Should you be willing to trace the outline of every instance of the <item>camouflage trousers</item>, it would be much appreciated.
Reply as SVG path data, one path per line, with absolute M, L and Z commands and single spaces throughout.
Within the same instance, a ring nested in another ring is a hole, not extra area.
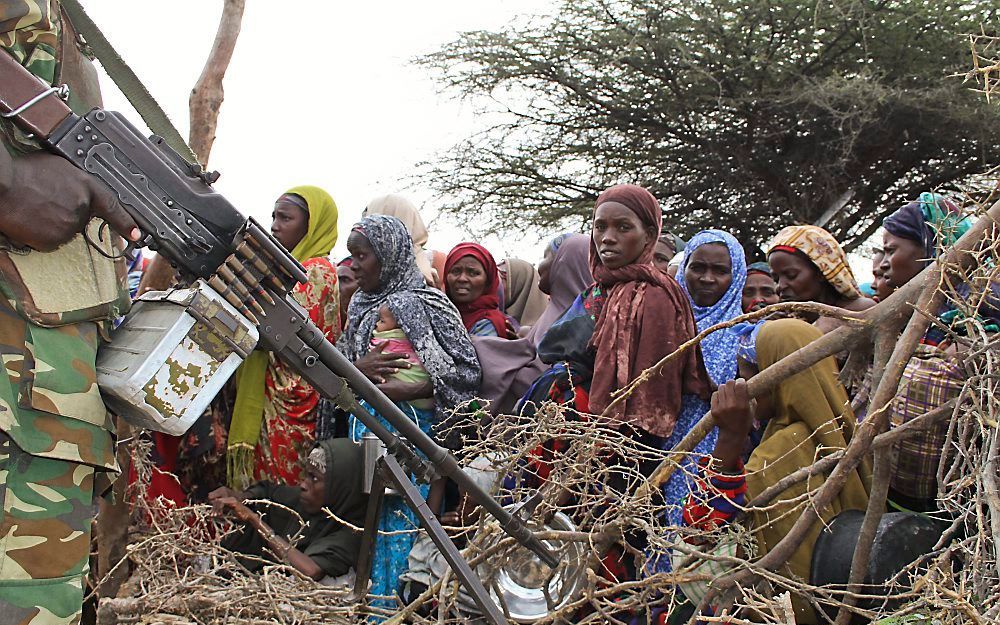
M 0 432 L 0 563 L 0 625 L 42 625 L 76 623 L 80 618 L 83 593 L 83 579 L 88 570 L 92 519 L 94 515 L 94 468 L 88 465 L 30 455 L 22 450 L 4 433 Z

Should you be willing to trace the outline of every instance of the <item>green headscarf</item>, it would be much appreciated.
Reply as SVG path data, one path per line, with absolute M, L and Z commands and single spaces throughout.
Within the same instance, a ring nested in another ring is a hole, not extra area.
M 962 214 L 958 207 L 939 194 L 925 192 L 920 194 L 918 201 L 925 220 L 934 230 L 940 240 L 942 246 L 951 246 L 972 227 L 972 220 Z
M 296 195 L 304 199 L 308 208 L 309 220 L 307 233 L 291 252 L 293 256 L 300 262 L 304 262 L 309 259 L 328 256 L 337 242 L 338 236 L 337 222 L 339 217 L 337 207 L 331 196 L 321 188 L 313 186 L 299 186 L 288 190 L 284 195 Z
M 246 488 L 253 474 L 253 454 L 259 439 L 264 410 L 266 373 L 269 362 L 269 352 L 255 349 L 237 371 L 237 395 L 228 438 L 227 461 L 227 481 L 230 487 L 237 489 Z M 327 192 L 317 186 L 296 186 L 284 193 L 302 197 L 308 208 L 308 226 L 306 234 L 290 253 L 298 262 L 329 256 L 338 238 L 337 222 L 338 214 L 335 202 Z

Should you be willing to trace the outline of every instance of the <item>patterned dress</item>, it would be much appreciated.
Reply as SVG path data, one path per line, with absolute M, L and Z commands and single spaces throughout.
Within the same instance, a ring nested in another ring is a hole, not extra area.
M 255 450 L 254 479 L 260 481 L 264 480 L 293 485 L 298 483 L 303 461 L 314 444 L 317 408 L 320 394 L 272 353 L 266 376 L 264 415 L 261 436 Z M 336 342 L 341 332 L 338 283 L 336 269 L 327 258 L 313 258 L 304 262 L 309 282 L 298 285 L 294 293 L 295 299 L 308 313 L 311 320 L 320 328 L 331 343 Z

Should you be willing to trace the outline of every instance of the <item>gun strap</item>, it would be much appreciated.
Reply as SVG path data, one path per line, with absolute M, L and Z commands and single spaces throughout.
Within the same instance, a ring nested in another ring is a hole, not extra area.
M 200 163 L 198 159 L 166 114 L 131 68 L 127 65 L 92 19 L 86 13 L 78 0 L 61 0 L 61 4 L 76 31 L 83 36 L 92 51 L 107 73 L 142 118 L 151 131 L 164 139 L 169 146 L 193 163 Z
M 60 97 L 58 88 L 50 88 L 27 70 L 12 56 L 4 52 L 0 52 L 0 115 L 18 126 L 23 132 L 32 134 L 41 139 L 48 139 L 56 129 L 72 112 Z

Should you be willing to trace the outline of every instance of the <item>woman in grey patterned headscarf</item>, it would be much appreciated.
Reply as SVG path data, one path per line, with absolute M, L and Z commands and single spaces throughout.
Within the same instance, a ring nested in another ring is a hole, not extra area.
M 341 339 L 342 352 L 377 383 L 405 364 L 387 353 L 379 359 L 373 357 L 366 360 L 381 307 L 387 307 L 413 346 L 420 362 L 430 375 L 435 403 L 436 422 L 443 422 L 447 414 L 463 403 L 474 398 L 479 389 L 481 375 L 479 362 L 457 310 L 444 293 L 428 287 L 416 264 L 411 241 L 404 225 L 397 218 L 371 214 L 353 227 L 348 242 L 359 287 L 348 308 L 348 326 Z
M 358 287 L 348 309 L 348 325 L 338 344 L 348 358 L 429 435 L 449 425 L 450 415 L 462 404 L 474 398 L 479 389 L 481 372 L 477 357 L 458 311 L 443 292 L 428 286 L 416 263 L 411 239 L 403 223 L 395 217 L 370 214 L 353 227 L 347 242 Z M 418 525 L 415 515 L 398 496 L 386 496 L 381 511 L 372 564 L 370 594 L 388 597 L 396 593 L 399 579 L 407 567 L 407 558 L 415 536 L 405 530 Z M 418 488 L 433 510 L 440 504 L 443 482 L 439 482 L 432 497 L 426 484 Z M 367 428 L 351 416 L 348 433 L 356 442 L 363 436 Z M 453 448 L 461 447 L 461 438 L 454 429 L 436 437 Z M 394 428 L 363 401 L 363 406 L 386 426 Z M 396 603 L 386 600 L 374 600 L 374 604 L 389 608 Z M 407 360 L 414 353 L 417 361 Z

